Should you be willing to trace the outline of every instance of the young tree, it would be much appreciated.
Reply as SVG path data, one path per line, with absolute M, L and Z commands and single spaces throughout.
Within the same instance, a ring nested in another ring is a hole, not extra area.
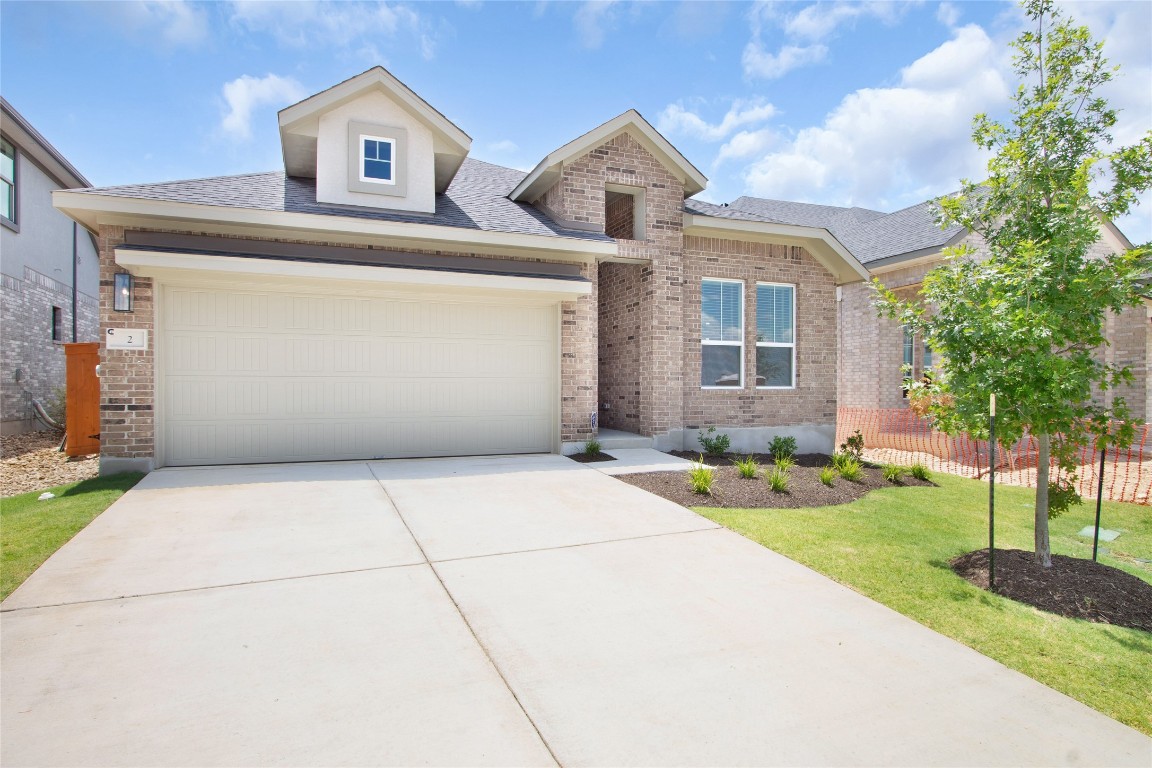
M 1097 395 L 1132 380 L 1130 370 L 1100 361 L 1106 315 L 1139 304 L 1151 266 L 1149 244 L 1101 258 L 1090 256 L 1090 248 L 1100 239 L 1101 219 L 1125 215 L 1152 183 L 1152 130 L 1134 145 L 1114 149 L 1111 133 L 1117 115 L 1097 91 L 1116 74 L 1085 27 L 1066 21 L 1050 0 L 1023 0 L 1030 28 L 1016 39 L 1014 65 L 1021 80 L 1007 126 L 981 113 L 973 119 L 973 140 L 993 154 L 984 183 L 962 182 L 962 192 L 936 201 L 941 225 L 961 224 L 983 241 L 984 254 L 969 243 L 949 250 L 944 263 L 925 278 L 918 303 L 904 302 L 876 281 L 878 311 L 917 330 L 942 357 L 940 374 L 932 382 L 911 384 L 913 402 L 944 431 L 987 437 L 989 393 L 997 394 L 997 437 L 1010 444 L 1029 431 L 1039 443 L 1035 522 L 1035 556 L 1046 568 L 1051 566 L 1047 520 L 1076 498 L 1070 480 L 1050 485 L 1049 468 L 1052 457 L 1071 476 L 1077 447 L 1097 438 L 1128 445 L 1134 437 L 1135 422 L 1121 396 L 1105 406 Z

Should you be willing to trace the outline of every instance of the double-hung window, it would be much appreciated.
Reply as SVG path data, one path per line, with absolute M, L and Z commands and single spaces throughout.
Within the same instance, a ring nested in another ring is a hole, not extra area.
M 14 146 L 6 140 L 0 139 L 0 215 L 9 222 L 16 223 L 16 152 Z
M 795 384 L 795 287 L 790 285 L 758 283 L 756 287 L 756 387 L 761 388 L 793 388 Z
M 701 388 L 743 388 L 743 345 L 744 335 L 743 312 L 743 282 L 738 280 L 704 279 L 702 283 L 701 298 Z
M 384 184 L 395 184 L 395 139 L 371 136 L 361 136 L 361 181 L 366 182 Z

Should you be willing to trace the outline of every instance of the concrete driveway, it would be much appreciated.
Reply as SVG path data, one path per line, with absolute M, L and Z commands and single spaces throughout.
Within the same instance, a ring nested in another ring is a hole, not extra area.
M 155 471 L 62 549 L 2 605 L 2 723 L 0 761 L 6 765 L 1150 765 L 1152 740 L 674 504 L 558 456 L 523 457 L 183 469 Z

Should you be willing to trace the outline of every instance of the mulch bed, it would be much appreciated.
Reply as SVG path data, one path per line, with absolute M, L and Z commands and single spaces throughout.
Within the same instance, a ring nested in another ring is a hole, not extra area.
M 831 463 L 829 457 L 821 454 L 796 455 L 797 465 L 790 470 L 787 492 L 774 492 L 763 479 L 764 471 L 772 468 L 772 456 L 754 454 L 762 469 L 756 480 L 741 478 L 732 462 L 745 456 L 704 457 L 704 463 L 716 468 L 711 495 L 696 494 L 690 488 L 686 472 L 660 472 L 620 475 L 619 479 L 686 507 L 769 508 L 791 508 L 824 506 L 848 503 L 862 497 L 872 490 L 893 485 L 883 478 L 879 468 L 865 466 L 862 481 L 850 482 L 838 477 L 831 488 L 819 482 L 819 469 Z M 925 486 L 934 484 L 905 476 L 901 484 L 911 486 Z M 699 462 L 699 454 L 687 452 L 672 452 L 677 456 Z
M 995 593 L 1058 615 L 1152 632 L 1152 585 L 1122 570 L 1090 560 L 1059 555 L 1052 555 L 1053 566 L 1046 569 L 1036 563 L 1032 552 L 996 549 L 996 576 Z M 988 549 L 982 549 L 958 557 L 951 561 L 952 568 L 960 576 L 981 589 L 988 589 Z
M 97 476 L 99 468 L 99 456 L 70 458 L 57 450 L 63 434 L 53 431 L 41 431 L 0 437 L 0 496 L 5 497 L 84 480 Z
M 603 452 L 595 454 L 589 454 L 585 452 L 568 455 L 569 458 L 580 463 L 589 463 L 615 460 L 615 457 Z

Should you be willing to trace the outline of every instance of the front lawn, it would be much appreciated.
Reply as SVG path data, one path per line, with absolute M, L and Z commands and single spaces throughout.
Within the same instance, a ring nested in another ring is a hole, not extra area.
M 846 505 L 795 509 L 737 509 L 697 508 L 699 513 L 892 608 L 1126 724 L 1152 735 L 1152 633 L 1059 617 L 981 590 L 954 574 L 948 563 L 952 558 L 987 545 L 987 484 L 937 473 L 932 478 L 940 487 L 884 488 Z M 1136 505 L 1105 502 L 1101 528 L 1124 531 L 1112 544 L 1102 542 L 1100 561 L 1152 581 L 1152 509 Z M 1032 490 L 998 485 L 996 547 L 1032 550 Z M 1075 534 L 1094 523 L 1095 501 L 1089 501 L 1050 523 L 1053 553 L 1091 558 L 1092 542 Z
M 42 490 L 2 499 L 0 503 L 0 600 L 4 599 L 30 576 L 42 563 L 141 479 L 145 475 L 138 473 L 128 473 L 95 478 L 49 489 L 57 498 L 42 501 L 37 500 Z

